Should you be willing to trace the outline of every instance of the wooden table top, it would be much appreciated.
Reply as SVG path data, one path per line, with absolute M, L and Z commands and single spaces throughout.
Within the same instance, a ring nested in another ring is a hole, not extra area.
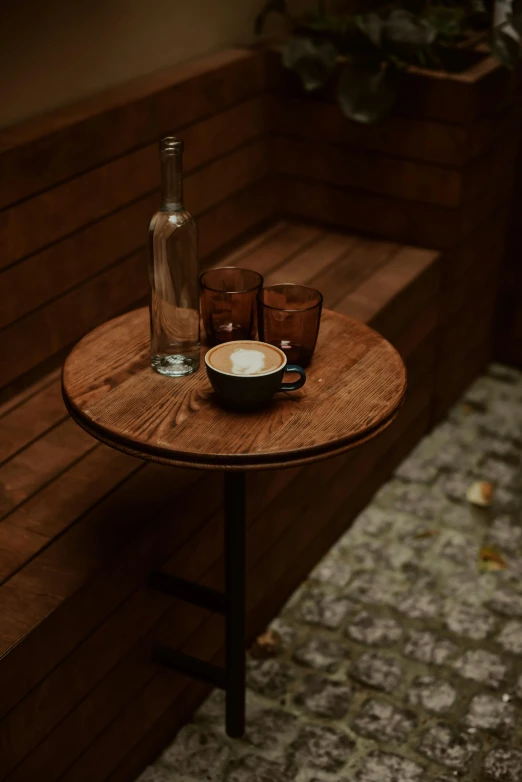
M 208 381 L 202 354 L 200 369 L 192 375 L 181 378 L 168 378 L 153 372 L 149 360 L 149 310 L 143 308 L 123 315 L 96 328 L 78 343 L 65 361 L 62 378 L 64 399 L 71 416 L 94 437 L 115 448 L 145 459 L 178 466 L 205 469 L 272 469 L 295 466 L 342 453 L 374 437 L 390 424 L 400 408 L 406 389 L 405 367 L 397 351 L 380 335 L 365 325 L 332 311 L 324 310 L 316 351 L 307 372 L 307 382 L 301 391 L 277 394 L 270 405 L 260 410 L 243 412 L 229 411 L 220 406 Z

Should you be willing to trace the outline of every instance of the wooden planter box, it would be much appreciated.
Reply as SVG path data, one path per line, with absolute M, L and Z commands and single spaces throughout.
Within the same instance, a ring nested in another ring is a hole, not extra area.
M 268 53 L 271 88 L 275 94 L 271 108 L 271 152 L 276 173 L 281 179 L 279 190 L 283 212 L 325 222 L 401 242 L 439 249 L 443 254 L 438 370 L 434 415 L 439 418 L 491 356 L 494 306 L 498 291 L 498 267 L 502 256 L 520 132 L 520 72 L 512 73 L 499 66 L 490 56 L 476 60 L 463 73 L 451 74 L 413 70 L 404 79 L 402 90 L 391 117 L 370 127 L 346 120 L 330 96 L 304 95 L 295 76 L 284 69 L 276 52 Z M 483 325 L 479 332 L 462 326 L 476 318 Z

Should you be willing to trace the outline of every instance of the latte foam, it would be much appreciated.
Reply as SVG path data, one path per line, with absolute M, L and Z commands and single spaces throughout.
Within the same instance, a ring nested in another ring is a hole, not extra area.
M 221 345 L 213 350 L 207 360 L 212 367 L 228 374 L 246 376 L 260 375 L 274 371 L 283 364 L 284 360 L 276 349 L 262 343 L 234 341 Z

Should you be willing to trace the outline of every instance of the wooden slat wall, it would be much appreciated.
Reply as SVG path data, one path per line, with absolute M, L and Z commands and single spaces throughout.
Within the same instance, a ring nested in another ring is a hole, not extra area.
M 239 51 L 219 54 L 121 89 L 117 95 L 113 91 L 38 122 L 0 134 L 0 166 L 2 170 L 0 209 L 0 297 L 4 305 L 0 317 L 0 392 L 31 370 L 60 354 L 92 327 L 141 301 L 147 293 L 146 236 L 148 222 L 159 204 L 159 169 L 157 139 L 166 132 L 179 133 L 186 141 L 185 192 L 187 206 L 199 219 L 202 260 L 276 214 L 276 201 L 267 186 L 268 164 L 265 129 L 264 68 L 262 54 Z

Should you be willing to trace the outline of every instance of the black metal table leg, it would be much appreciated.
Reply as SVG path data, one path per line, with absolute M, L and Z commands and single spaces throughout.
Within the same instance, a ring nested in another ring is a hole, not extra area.
M 246 478 L 244 472 L 224 472 L 224 522 L 225 544 L 225 604 L 226 626 L 226 732 L 231 737 L 242 737 L 245 727 L 245 632 L 245 540 Z

